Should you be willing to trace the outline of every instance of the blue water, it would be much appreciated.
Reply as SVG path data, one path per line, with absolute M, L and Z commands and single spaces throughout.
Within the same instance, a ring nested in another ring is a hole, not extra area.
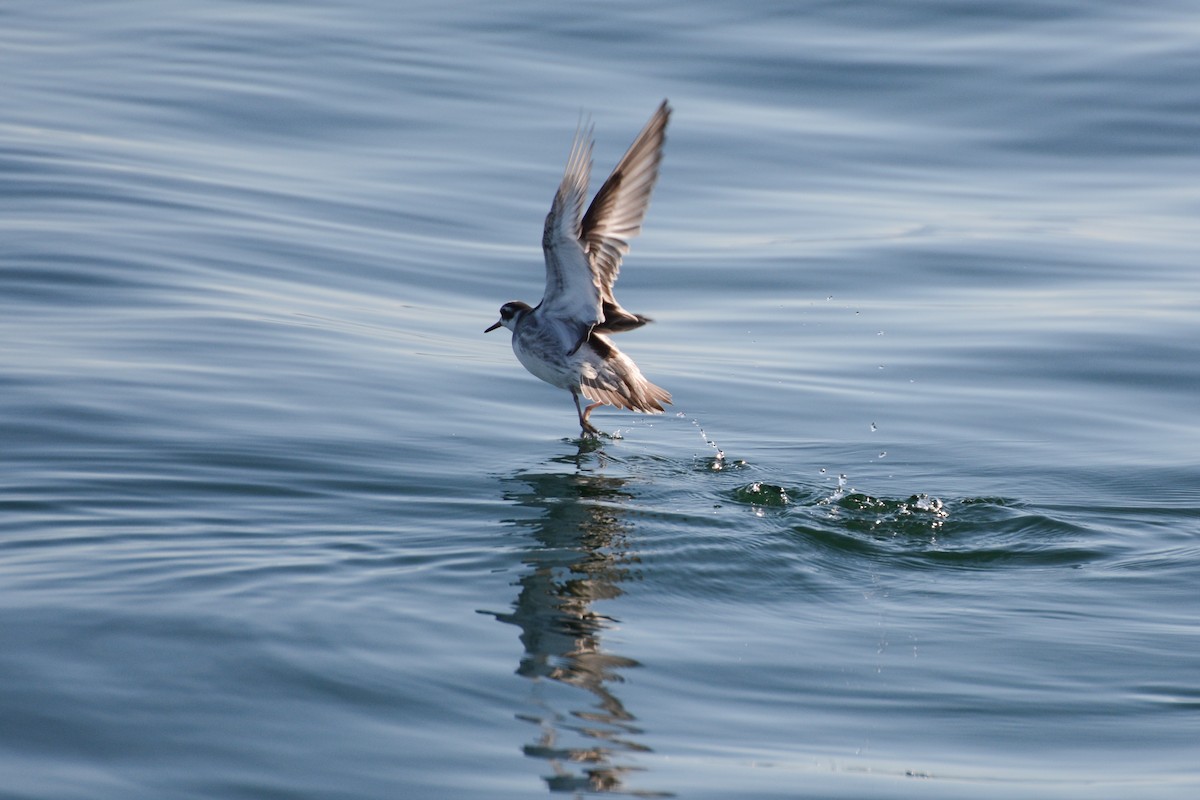
M 0 784 L 3 798 L 515 798 L 612 793 L 689 798 L 1194 798 L 1200 790 L 1200 269 L 1200 9 L 1194 3 L 880 2 L 603 4 L 165 2 L 9 3 L 0 12 Z M 664 96 L 675 109 L 655 201 L 618 284 L 622 304 L 657 321 L 618 342 L 676 402 L 663 417 L 599 410 L 592 419 L 615 437 L 581 443 L 569 395 L 533 379 L 513 358 L 505 331 L 483 335 L 503 301 L 541 296 L 540 229 L 581 112 L 597 123 L 597 183 Z

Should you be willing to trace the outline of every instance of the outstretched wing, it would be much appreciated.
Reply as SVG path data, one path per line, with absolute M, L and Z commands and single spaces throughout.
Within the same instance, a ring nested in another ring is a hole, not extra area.
M 623 310 L 613 295 L 613 285 L 618 277 L 623 256 L 630 251 L 629 240 L 639 234 L 658 175 L 666 129 L 671 111 L 665 99 L 634 141 L 596 195 L 583 218 L 579 232 L 587 258 L 601 301 L 601 319 L 595 330 L 603 332 L 616 332 L 638 327 L 650 320 Z
M 592 157 L 592 127 L 581 125 L 576 132 L 563 177 L 545 221 L 543 243 L 546 268 L 546 286 L 541 305 L 556 319 L 568 324 L 576 333 L 585 335 L 601 318 L 601 290 L 590 265 L 581 240 L 583 209 L 587 195 Z

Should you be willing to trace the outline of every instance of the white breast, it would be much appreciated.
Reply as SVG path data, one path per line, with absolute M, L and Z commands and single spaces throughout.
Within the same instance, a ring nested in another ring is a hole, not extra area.
M 518 359 L 529 372 L 547 383 L 569 391 L 578 390 L 580 380 L 578 354 L 569 360 L 566 354 L 574 342 L 567 343 L 566 329 L 537 319 L 527 319 L 522 321 L 512 338 L 513 350 Z

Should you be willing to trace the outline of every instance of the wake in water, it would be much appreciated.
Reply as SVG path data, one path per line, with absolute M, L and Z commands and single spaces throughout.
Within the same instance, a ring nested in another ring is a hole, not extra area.
M 971 568 L 1008 564 L 1078 565 L 1097 557 L 1087 535 L 1075 525 L 1048 510 L 1031 508 L 1018 500 L 995 496 L 943 497 L 932 491 L 880 494 L 856 488 L 847 472 L 821 467 L 819 481 L 794 483 L 779 469 L 730 458 L 697 418 L 678 411 L 673 417 L 689 423 L 704 444 L 704 452 L 692 455 L 690 474 L 707 473 L 713 480 L 693 481 L 682 472 L 686 459 L 606 450 L 603 439 L 579 440 L 579 453 L 561 459 L 585 470 L 586 475 L 599 475 L 611 466 L 654 478 L 639 494 L 648 509 L 703 521 L 706 527 L 721 519 L 738 529 L 740 537 L 762 534 L 801 544 L 803 552 L 829 551 L 855 557 L 906 558 L 927 566 L 942 564 Z M 746 511 L 757 523 L 746 527 Z

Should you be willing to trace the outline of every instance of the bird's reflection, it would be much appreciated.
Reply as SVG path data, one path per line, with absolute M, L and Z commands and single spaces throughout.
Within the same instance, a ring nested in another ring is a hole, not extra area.
M 535 682 L 533 713 L 519 715 L 539 728 L 536 739 L 523 748 L 527 756 L 548 761 L 554 772 L 545 778 L 550 791 L 572 793 L 603 792 L 666 797 L 663 793 L 636 791 L 626 785 L 634 754 L 649 750 L 635 740 L 640 731 L 635 718 L 613 691 L 624 671 L 640 665 L 603 647 L 603 635 L 617 622 L 594 608 L 595 603 L 622 595 L 621 583 L 637 579 L 637 558 L 629 549 L 625 506 L 633 497 L 624 488 L 625 480 L 592 472 L 603 453 L 592 448 L 582 448 L 578 455 L 559 460 L 576 466 L 563 472 L 523 473 L 504 480 L 506 499 L 518 506 L 537 510 L 533 518 L 514 520 L 513 524 L 529 533 L 532 543 L 523 559 L 525 565 L 511 613 L 495 615 L 500 621 L 518 626 L 525 651 L 516 673 Z

